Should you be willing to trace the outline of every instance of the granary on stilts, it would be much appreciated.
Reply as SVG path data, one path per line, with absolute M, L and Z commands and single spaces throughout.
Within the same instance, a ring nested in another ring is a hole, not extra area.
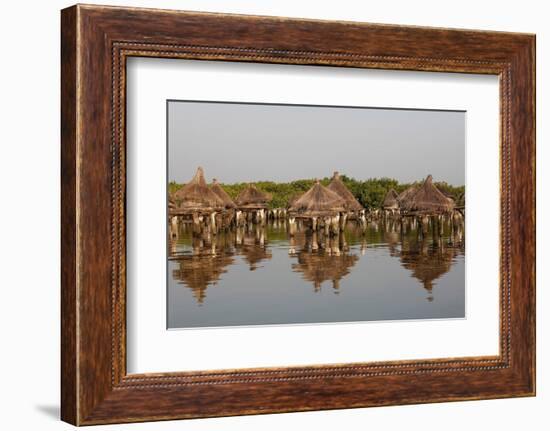
M 331 180 L 327 188 L 345 200 L 344 206 L 345 210 L 342 214 L 341 220 L 342 226 L 345 226 L 346 220 L 348 219 L 357 219 L 364 223 L 366 222 L 365 215 L 365 209 L 341 180 L 339 172 L 335 171 Z
M 340 230 L 340 220 L 341 214 L 345 212 L 345 200 L 336 193 L 325 187 L 317 180 L 311 188 L 297 199 L 293 203 L 289 209 L 289 232 L 292 236 L 295 232 L 295 223 L 296 219 L 300 219 L 307 223 L 313 232 L 317 231 L 320 227 L 324 228 L 325 233 L 330 234 L 338 234 Z
M 433 178 L 429 174 L 424 182 L 411 197 L 404 202 L 402 206 L 402 209 L 408 212 L 412 212 L 418 214 L 426 214 L 430 215 L 435 214 L 447 214 L 452 212 L 455 206 L 453 201 L 445 196 L 433 183 Z
M 231 198 L 219 183 L 217 179 L 213 179 L 212 183 L 210 187 L 213 192 L 221 199 L 224 205 L 225 212 L 219 214 L 220 221 L 219 225 L 225 228 L 229 226 L 234 221 L 236 205 Z
M 398 212 L 399 210 L 399 204 L 397 200 L 398 195 L 396 191 L 392 188 L 386 194 L 382 204 L 382 208 L 386 213 L 387 214 L 392 214 L 392 215 Z
M 236 208 L 236 216 L 237 224 L 240 225 L 244 222 L 251 223 L 264 224 L 266 220 L 268 204 L 272 199 L 271 195 L 260 190 L 253 184 L 249 184 L 237 197 L 235 200 Z
M 465 192 L 461 193 L 457 199 L 455 206 L 455 208 L 464 218 L 465 212 Z
M 414 185 L 409 187 L 401 193 L 396 197 L 396 200 L 400 209 L 404 209 L 407 205 L 409 201 L 415 194 L 418 190 L 417 186 Z
M 192 223 L 194 233 L 204 233 L 206 232 L 216 234 L 218 229 L 216 215 L 221 212 L 225 211 L 225 207 L 224 203 L 208 186 L 205 180 L 203 168 L 199 167 L 196 172 L 194 177 L 186 184 L 172 195 L 171 198 L 175 203 L 175 208 L 169 209 L 169 214 L 172 224 L 174 219 L 186 223 Z
M 420 225 L 420 232 L 423 234 L 427 233 L 431 220 L 433 227 L 434 233 L 442 234 L 443 224 L 444 219 L 448 218 L 454 220 L 455 208 L 455 204 L 453 200 L 445 196 L 433 183 L 432 175 L 428 175 L 422 186 L 418 187 L 415 193 L 410 195 L 408 198 L 403 200 L 401 204 L 401 214 L 404 216 L 412 216 Z

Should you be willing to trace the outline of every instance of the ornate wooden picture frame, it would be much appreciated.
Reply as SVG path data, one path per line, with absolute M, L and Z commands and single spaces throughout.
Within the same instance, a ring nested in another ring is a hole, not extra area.
M 79 425 L 361 407 L 526 396 L 535 395 L 535 35 L 371 24 L 78 5 L 63 10 L 61 34 L 62 206 L 62 382 L 61 416 L 64 421 Z M 470 357 L 298 367 L 145 374 L 126 374 L 125 192 L 126 188 L 126 140 L 125 133 L 126 61 L 131 56 L 305 65 L 325 65 L 354 68 L 494 74 L 500 78 L 501 217 L 500 222 L 500 355 L 492 357 Z

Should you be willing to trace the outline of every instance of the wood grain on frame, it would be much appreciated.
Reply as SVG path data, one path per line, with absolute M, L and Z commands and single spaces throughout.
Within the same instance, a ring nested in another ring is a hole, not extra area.
M 535 39 L 534 35 L 247 16 L 77 5 L 62 11 L 62 92 L 61 96 L 62 114 L 62 300 L 62 419 L 76 425 L 373 406 L 535 395 Z M 126 58 L 136 56 L 351 67 L 493 74 L 500 76 L 501 136 L 501 213 L 500 354 L 495 357 L 446 358 L 429 360 L 258 369 L 126 375 L 125 339 L 125 96 Z

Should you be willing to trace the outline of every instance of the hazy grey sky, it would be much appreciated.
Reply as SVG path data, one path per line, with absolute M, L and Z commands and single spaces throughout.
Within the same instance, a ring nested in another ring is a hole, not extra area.
M 208 181 L 214 178 L 226 183 L 268 180 L 283 182 L 306 178 L 320 178 L 331 175 L 335 170 L 359 180 L 376 177 L 391 177 L 403 182 L 419 180 L 432 173 L 435 181 L 445 181 L 454 185 L 463 185 L 465 181 L 465 113 L 450 111 L 359 109 L 340 107 L 327 107 L 238 104 L 170 101 L 168 105 L 168 177 L 170 181 L 188 182 L 199 165 L 203 167 Z

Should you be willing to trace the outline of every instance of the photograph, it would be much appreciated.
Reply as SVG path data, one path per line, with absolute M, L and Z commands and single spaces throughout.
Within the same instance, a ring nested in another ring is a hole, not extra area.
M 550 33 L 543 7 L 532 1 L 504 8 L 496 1 L 483 8 L 478 1 L 448 10 L 431 0 L 427 5 L 372 3 L 255 2 L 185 2 L 181 5 L 124 1 L 115 5 L 37 3 L 31 14 L 11 2 L 5 10 L 29 24 L 6 20 L 14 67 L 5 67 L 9 112 L 5 147 L 21 154 L 21 161 L 8 160 L 6 174 L 8 254 L 4 327 L 21 355 L 5 354 L 10 406 L 4 429 L 60 429 L 69 425 L 154 429 L 216 428 L 225 429 L 364 429 L 365 422 L 377 429 L 461 430 L 479 426 L 484 418 L 505 431 L 540 422 L 549 400 L 536 391 L 550 379 L 537 368 L 542 327 L 536 282 L 544 284 L 544 231 L 540 224 L 549 193 L 536 193 L 548 170 L 535 169 L 540 160 L 536 142 L 545 94 L 543 46 Z M 30 264 L 28 246 L 39 238 L 47 250 Z M 38 211 L 28 210 L 28 193 L 39 185 Z M 20 45 L 37 47 L 39 61 Z M 40 275 L 27 287 L 30 271 Z
M 466 141 L 466 111 L 375 107 L 304 105 L 213 101 L 167 100 L 167 124 L 167 329 L 177 329 L 269 325 L 320 324 L 421 319 L 462 319 L 466 317 L 465 253 Z

